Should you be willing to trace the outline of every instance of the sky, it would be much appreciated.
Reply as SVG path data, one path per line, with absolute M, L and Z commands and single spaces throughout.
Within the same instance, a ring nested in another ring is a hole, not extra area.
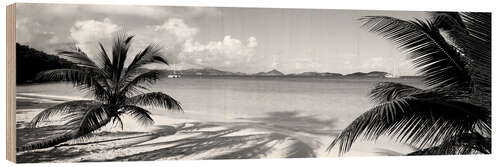
M 417 75 L 406 55 L 401 54 L 390 42 L 362 28 L 359 17 L 380 15 L 395 17 L 403 19 L 428 18 L 426 12 L 396 11 L 373 11 L 318 9 L 247 8 L 183 7 L 159 6 L 87 5 L 63 4 L 17 4 L 16 25 L 16 42 L 50 53 L 76 45 L 81 48 L 89 55 L 95 55 L 99 41 L 109 50 L 113 36 L 124 32 L 135 36 L 132 45 L 131 54 L 135 54 L 150 44 L 157 44 L 163 47 L 163 53 L 170 63 L 175 65 L 175 69 L 202 68 L 215 68 L 221 70 L 236 72 L 253 73 L 275 69 L 285 73 L 318 72 L 332 72 L 346 74 L 356 72 L 385 71 L 397 75 Z M 174 66 L 166 67 L 157 65 L 150 68 L 174 68 Z

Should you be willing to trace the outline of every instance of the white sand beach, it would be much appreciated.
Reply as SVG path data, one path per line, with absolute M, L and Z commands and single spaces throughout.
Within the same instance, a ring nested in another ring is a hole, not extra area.
M 230 121 L 208 121 L 204 118 L 173 118 L 166 115 L 155 114 L 153 117 L 155 121 L 155 125 L 148 127 L 141 126 L 129 118 L 124 118 L 124 128 L 109 126 L 97 132 L 91 138 L 75 140 L 50 148 L 16 153 L 18 162 L 71 162 L 94 161 L 124 161 L 147 160 L 202 159 L 230 159 L 285 158 L 332 157 L 338 157 L 337 150 L 327 151 L 327 147 L 340 129 L 332 130 L 328 122 L 323 122 L 302 116 L 296 113 L 277 112 L 267 115 L 270 117 L 260 117 L 249 119 L 237 119 Z M 58 132 L 61 128 L 57 126 L 58 122 L 47 122 L 47 126 L 36 128 L 30 128 L 26 126 L 33 117 L 44 108 L 70 99 L 64 97 L 50 96 L 35 94 L 18 93 L 17 98 L 18 105 L 17 114 L 17 145 L 43 139 Z M 383 139 L 376 142 L 356 142 L 350 152 L 342 156 L 368 156 L 383 155 L 396 156 L 411 152 L 412 148 L 405 145 L 396 143 L 387 139 Z

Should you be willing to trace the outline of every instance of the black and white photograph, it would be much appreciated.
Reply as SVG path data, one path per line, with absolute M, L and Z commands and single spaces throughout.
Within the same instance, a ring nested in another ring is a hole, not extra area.
M 305 158 L 381 156 L 466 155 L 491 154 L 492 123 L 491 118 L 491 12 L 362 10 L 180 6 L 16 3 L 15 10 L 15 161 L 19 163 L 184 160 Z

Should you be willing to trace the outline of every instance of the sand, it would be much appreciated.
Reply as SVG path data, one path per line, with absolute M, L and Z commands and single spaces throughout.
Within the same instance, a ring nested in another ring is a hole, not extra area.
M 21 163 L 40 162 L 75 162 L 98 161 L 120 161 L 198 159 L 246 159 L 269 158 L 300 158 L 323 157 L 338 157 L 336 150 L 329 152 L 325 150 L 334 137 L 339 133 L 340 129 L 330 129 L 327 123 L 319 122 L 313 122 L 306 118 L 298 118 L 294 115 L 281 115 L 273 112 L 274 117 L 264 118 L 249 118 L 222 122 L 210 121 L 200 118 L 179 119 L 160 114 L 154 115 L 155 125 L 148 127 L 141 126 L 128 117 L 123 118 L 124 129 L 110 125 L 93 134 L 91 138 L 73 140 L 54 147 L 17 153 L 17 161 Z M 23 94 L 17 93 L 17 146 L 39 140 L 64 130 L 59 120 L 53 120 L 46 122 L 44 126 L 37 128 L 30 128 L 26 126 L 34 116 L 45 108 L 61 102 L 69 100 L 61 97 L 41 96 L 34 94 Z M 403 144 L 396 143 L 389 139 L 383 137 L 376 142 L 356 142 L 350 152 L 342 156 L 397 156 L 412 152 L 413 148 Z

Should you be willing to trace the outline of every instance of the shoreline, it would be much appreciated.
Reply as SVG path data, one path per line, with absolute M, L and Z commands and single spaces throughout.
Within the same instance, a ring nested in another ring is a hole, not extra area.
M 85 140 L 73 140 L 51 148 L 21 152 L 17 152 L 17 158 L 19 163 L 34 162 L 61 162 L 110 161 L 159 160 L 184 159 L 247 159 L 270 158 L 299 158 L 322 157 L 338 157 L 336 150 L 327 153 L 326 148 L 338 131 L 329 129 L 316 129 L 328 125 L 321 122 L 316 125 L 308 125 L 304 122 L 295 122 L 298 120 L 281 120 L 277 119 L 289 115 L 279 115 L 269 118 L 249 118 L 236 121 L 222 122 L 201 121 L 195 118 L 185 119 L 177 119 L 162 115 L 153 115 L 156 124 L 150 127 L 140 127 L 130 118 L 124 118 L 124 129 L 108 126 L 104 127 L 90 138 Z M 53 96 L 47 95 L 18 93 L 16 97 L 18 103 L 30 104 L 17 109 L 16 117 L 17 121 L 18 139 L 23 141 L 17 143 L 24 143 L 42 139 L 53 132 L 58 126 L 46 126 L 34 129 L 25 128 L 30 119 L 44 108 L 74 98 L 65 98 L 61 96 Z M 412 151 L 409 147 L 392 142 L 387 143 L 379 142 L 357 142 L 346 156 L 402 155 L 406 152 Z

